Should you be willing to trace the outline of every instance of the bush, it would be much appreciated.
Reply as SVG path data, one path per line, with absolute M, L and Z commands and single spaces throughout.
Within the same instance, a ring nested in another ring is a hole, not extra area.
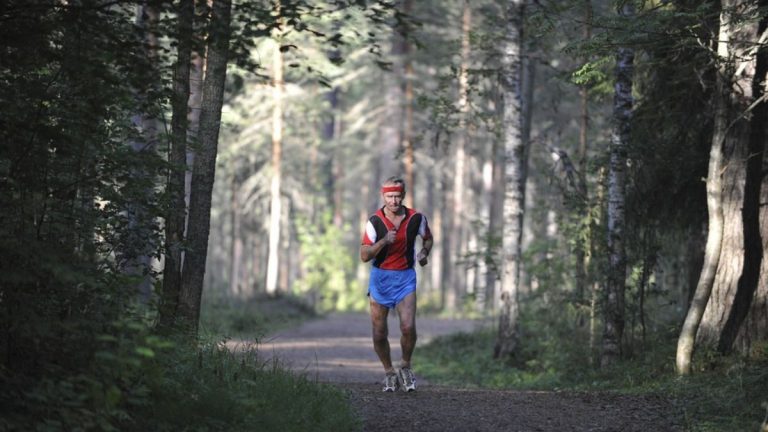
M 358 430 L 358 424 L 349 407 L 345 396 L 337 389 L 309 381 L 306 377 L 293 375 L 275 364 L 261 362 L 254 347 L 240 352 L 230 352 L 223 343 L 207 343 L 198 349 L 155 336 L 148 325 L 137 319 L 126 319 L 109 324 L 109 332 L 92 337 L 91 343 L 76 346 L 89 361 L 83 364 L 73 364 L 68 356 L 49 363 L 37 373 L 14 373 L 0 367 L 0 430 L 19 431 L 76 431 L 80 430 L 129 431 L 227 430 L 334 431 Z M 80 343 L 88 340 L 80 337 Z

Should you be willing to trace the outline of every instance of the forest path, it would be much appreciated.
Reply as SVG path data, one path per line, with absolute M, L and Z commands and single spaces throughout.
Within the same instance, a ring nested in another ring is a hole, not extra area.
M 657 432 L 682 430 L 670 401 L 651 397 L 588 392 L 514 391 L 450 388 L 431 384 L 418 376 L 418 347 L 414 356 L 414 366 L 417 377 L 418 391 L 410 393 L 385 393 L 381 391 L 382 368 L 372 348 L 369 317 L 364 314 L 337 314 L 304 323 L 298 328 L 281 331 L 264 339 L 259 349 L 263 359 L 274 358 L 282 365 L 313 380 L 330 383 L 346 391 L 354 408 L 362 419 L 364 432 L 411 430 L 415 432 L 448 431 L 623 431 L 652 431 Z M 418 316 L 417 323 L 420 346 L 438 336 L 475 329 L 479 324 L 470 320 L 452 320 Z M 390 313 L 389 325 L 393 359 L 400 359 L 399 332 L 396 315 Z

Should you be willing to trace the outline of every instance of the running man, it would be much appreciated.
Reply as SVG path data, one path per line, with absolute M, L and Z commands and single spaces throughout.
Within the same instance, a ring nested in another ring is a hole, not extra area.
M 415 378 L 411 368 L 411 359 L 417 338 L 415 322 L 416 308 L 416 274 L 413 263 L 418 262 L 421 266 L 425 266 L 434 241 L 426 219 L 421 213 L 406 207 L 402 204 L 406 194 L 404 181 L 397 177 L 391 177 L 382 184 L 381 192 L 385 205 L 369 218 L 363 235 L 360 255 L 363 262 L 373 261 L 370 275 L 369 290 L 373 341 L 374 349 L 385 369 L 384 392 L 393 392 L 399 387 L 408 392 L 416 390 Z M 398 371 L 393 367 L 390 352 L 387 321 L 389 310 L 395 308 L 400 322 L 402 357 Z M 422 237 L 422 249 L 415 254 L 416 236 Z

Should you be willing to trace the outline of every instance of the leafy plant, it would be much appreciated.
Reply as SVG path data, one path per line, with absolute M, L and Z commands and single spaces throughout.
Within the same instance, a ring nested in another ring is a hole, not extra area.
M 344 237 L 344 232 L 349 231 L 349 227 L 338 227 L 331 223 L 331 214 L 325 213 L 321 224 L 299 224 L 299 239 L 301 244 L 303 277 L 295 284 L 295 289 L 302 294 L 321 311 L 335 310 L 339 311 L 362 310 L 367 303 L 365 292 L 354 277 L 355 263 L 354 258 L 347 249 L 343 241 Z

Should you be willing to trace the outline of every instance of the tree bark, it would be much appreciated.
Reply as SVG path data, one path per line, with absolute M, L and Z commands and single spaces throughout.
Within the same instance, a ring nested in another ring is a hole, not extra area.
M 502 121 L 505 156 L 504 206 L 503 251 L 503 269 L 501 281 L 501 306 L 498 333 L 494 349 L 494 358 L 506 358 L 511 356 L 517 351 L 519 335 L 519 308 L 518 299 L 522 234 L 524 210 L 524 175 L 525 169 L 523 165 L 525 152 L 523 140 L 524 119 L 522 113 L 522 96 L 520 92 L 522 71 L 523 25 L 525 6 L 524 0 L 511 0 L 507 3 L 506 16 L 506 25 L 501 56 L 501 95 L 503 110 Z
M 274 105 L 272 116 L 272 171 L 270 191 L 271 200 L 269 226 L 269 248 L 266 287 L 266 291 L 269 296 L 276 296 L 278 287 L 278 276 L 279 272 L 281 224 L 280 219 L 282 211 L 281 192 L 282 133 L 283 129 L 283 58 L 279 45 L 275 50 L 273 56 L 273 101 Z
M 182 324 L 190 336 L 196 338 L 198 329 L 210 224 L 211 195 L 214 180 L 218 141 L 226 75 L 231 29 L 231 0 L 213 0 L 210 32 L 207 45 L 206 74 L 203 84 L 199 137 L 199 150 L 196 154 L 192 177 L 187 237 L 188 249 L 182 274 L 182 289 L 180 295 L 179 315 L 182 320 Z
M 678 341 L 676 364 L 678 373 L 683 375 L 691 373 L 691 360 L 695 344 L 717 348 L 722 352 L 730 352 L 742 324 L 746 320 L 759 284 L 764 251 L 760 221 L 759 199 L 761 194 L 762 170 L 766 115 L 764 101 L 754 105 L 763 92 L 761 86 L 766 70 L 764 53 L 757 55 L 756 41 L 763 36 L 766 21 L 760 23 L 747 21 L 734 26 L 734 18 L 745 16 L 755 5 L 746 0 L 724 2 L 721 13 L 717 55 L 718 59 L 717 90 L 715 96 L 715 123 L 707 184 L 709 219 L 709 229 L 702 272 Z M 758 320 L 765 320 L 765 311 L 758 306 Z M 747 331 L 741 341 L 747 340 Z
M 579 150 L 578 155 L 579 182 L 583 185 L 585 193 L 587 190 L 586 186 L 587 182 L 586 174 L 588 151 L 589 109 L 589 89 L 587 84 L 583 84 L 579 90 L 580 96 Z M 576 258 L 575 297 L 576 302 L 583 302 L 585 298 L 589 262 L 587 250 L 589 247 L 589 239 L 579 242 L 576 247 L 575 254 Z M 592 0 L 584 0 L 584 10 L 585 20 L 583 32 L 583 38 L 585 42 L 591 40 L 593 11 L 592 6 Z M 589 203 L 589 198 L 586 193 L 579 206 L 580 212 L 580 220 L 588 219 Z
M 634 49 L 625 47 L 620 47 L 616 57 L 616 77 L 613 114 L 613 127 L 611 138 L 608 180 L 608 204 L 607 217 L 609 266 L 605 289 L 604 327 L 601 354 L 601 366 L 607 366 L 616 362 L 621 355 L 621 344 L 625 317 L 624 304 L 626 269 L 626 255 L 624 242 L 625 220 L 625 193 L 627 148 L 629 140 L 633 101 L 632 96 Z M 619 11 L 620 16 L 630 19 L 634 14 L 634 6 L 628 2 Z
M 145 227 L 152 224 L 147 203 L 152 201 L 152 174 L 144 167 L 138 167 L 132 174 L 134 181 L 143 183 L 143 190 L 133 193 L 124 211 L 129 225 L 121 233 L 122 241 L 116 252 L 117 260 L 124 273 L 136 278 L 137 282 L 135 286 L 139 300 L 145 303 L 151 299 L 153 281 L 150 272 L 152 261 L 152 252 L 159 244 L 152 244 L 150 233 Z M 135 89 L 136 97 L 140 111 L 133 115 L 131 120 L 138 133 L 138 138 L 130 141 L 130 146 L 134 152 L 146 154 L 157 151 L 159 138 L 159 120 L 155 104 L 150 95 L 158 90 L 156 84 L 151 80 L 146 83 L 142 83 Z M 156 74 L 158 66 L 158 26 L 160 18 L 158 1 L 149 1 L 137 8 L 136 24 L 143 35 L 144 52 L 147 67 Z
M 466 167 L 468 159 L 466 150 L 468 135 L 467 127 L 469 111 L 468 94 L 469 88 L 469 78 L 468 74 L 470 50 L 469 35 L 471 28 L 471 10 L 468 0 L 464 0 L 462 10 L 462 32 L 457 96 L 458 126 L 456 132 L 455 148 L 453 162 L 451 204 L 450 233 L 452 240 L 451 260 L 449 264 L 451 277 L 446 307 L 450 312 L 456 312 L 461 306 L 461 300 L 466 292 L 466 275 L 465 266 L 460 263 L 466 250 L 466 240 L 467 234 L 465 208 L 465 202 L 469 195 L 465 193 L 468 177 Z
M 725 354 L 731 351 L 750 310 L 760 282 L 761 267 L 765 257 L 764 236 L 765 232 L 761 227 L 761 190 L 764 174 L 763 167 L 766 133 L 766 124 L 768 124 L 768 105 L 764 102 L 759 102 L 753 107 L 749 125 L 749 136 L 745 144 L 747 148 L 743 157 L 745 166 L 740 213 L 742 224 L 742 248 L 744 255 L 743 269 L 737 283 L 737 288 L 732 307 L 726 320 L 718 346 L 718 351 Z M 754 74 L 752 80 L 752 91 L 751 100 L 753 104 L 765 95 L 764 87 L 768 65 L 765 48 L 758 48 L 754 61 Z M 747 350 L 754 335 L 747 331 L 742 333 L 742 349 Z M 749 35 L 757 39 L 766 31 L 766 21 L 764 18 L 759 24 L 755 33 Z M 758 320 L 768 318 L 766 314 L 758 314 Z M 731 174 L 726 170 L 725 175 Z M 734 199 L 739 199 L 738 194 Z
M 194 0 L 182 0 L 179 4 L 177 12 L 177 57 L 174 69 L 173 92 L 171 100 L 172 109 L 170 154 L 169 159 L 170 168 L 167 183 L 167 194 L 169 202 L 165 223 L 165 265 L 163 273 L 163 286 L 159 316 L 159 328 L 168 328 L 174 324 L 179 301 L 181 282 L 182 253 L 186 215 L 185 187 L 188 117 L 188 103 L 190 92 L 190 67 L 192 48 L 194 9 Z
M 403 27 L 402 53 L 403 59 L 403 80 L 402 84 L 403 110 L 403 121 L 401 147 L 403 151 L 404 179 L 406 183 L 410 188 L 412 193 L 406 195 L 405 205 L 413 208 L 416 192 L 414 171 L 415 169 L 415 158 L 413 140 L 414 115 L 413 104 L 414 95 L 413 84 L 414 77 L 413 62 L 411 56 L 412 47 L 409 41 L 410 31 L 410 26 Z M 412 13 L 413 5 L 413 0 L 403 0 L 402 9 L 404 14 L 408 16 Z
M 233 173 L 230 182 L 230 213 L 231 217 L 230 224 L 230 239 L 229 274 L 229 295 L 230 299 L 244 299 L 243 279 L 242 275 L 243 271 L 243 262 L 244 237 L 241 226 L 242 213 L 241 208 L 240 190 L 241 182 L 239 181 L 237 173 Z
M 722 171 L 723 232 L 719 263 L 708 302 L 698 330 L 697 343 L 715 348 L 724 353 L 731 351 L 740 329 L 748 314 L 758 287 L 764 252 L 761 235 L 759 199 L 762 180 L 762 156 L 764 149 L 766 114 L 762 87 L 766 72 L 765 53 L 760 47 L 765 41 L 765 19 L 759 22 L 753 18 L 759 5 L 749 1 L 733 0 L 722 4 L 720 39 L 724 52 L 717 51 L 724 64 L 725 92 L 719 96 L 726 102 L 728 127 L 722 145 L 723 166 Z M 745 334 L 741 341 L 752 340 Z M 747 343 L 741 347 L 747 349 Z

